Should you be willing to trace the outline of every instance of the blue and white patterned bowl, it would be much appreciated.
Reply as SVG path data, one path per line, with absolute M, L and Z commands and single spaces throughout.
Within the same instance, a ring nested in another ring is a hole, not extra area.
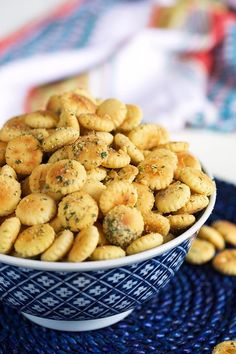
M 4 255 L 0 255 L 0 300 L 20 312 L 34 322 L 49 328 L 68 331 L 81 331 L 101 328 L 117 322 L 125 317 L 138 305 L 148 300 L 164 287 L 175 274 L 183 262 L 192 240 L 201 226 L 206 222 L 213 208 L 216 196 L 212 195 L 208 206 L 200 218 L 191 228 L 175 239 L 158 247 L 139 254 L 113 260 L 77 263 L 53 263 L 22 259 Z

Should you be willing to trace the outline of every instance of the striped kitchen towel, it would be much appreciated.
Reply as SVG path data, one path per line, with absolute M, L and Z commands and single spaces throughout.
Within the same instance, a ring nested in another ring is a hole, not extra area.
M 145 118 L 150 121 L 159 121 L 173 130 L 181 128 L 187 125 L 231 131 L 236 129 L 235 116 L 236 104 L 234 103 L 236 70 L 236 22 L 234 13 L 221 4 L 209 0 L 180 0 L 170 7 L 162 6 L 163 1 L 141 0 L 137 1 L 97 0 L 69 0 L 49 15 L 26 26 L 16 33 L 0 41 L 0 92 L 2 99 L 0 110 L 0 119 L 5 119 L 9 116 L 20 113 L 28 109 L 42 107 L 49 94 L 59 90 L 70 89 L 74 85 L 89 86 L 95 95 L 103 97 L 115 96 L 127 102 L 136 102 L 142 106 Z M 19 94 L 12 96 L 16 89 Z

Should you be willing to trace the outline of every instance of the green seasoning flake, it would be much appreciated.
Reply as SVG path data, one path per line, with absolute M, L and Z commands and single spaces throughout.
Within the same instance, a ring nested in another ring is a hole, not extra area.
M 18 159 L 19 160 L 15 160 L 15 163 L 18 164 L 22 163 L 22 161 Z
M 152 170 L 152 171 L 156 172 L 158 170 L 158 166 L 157 165 L 153 165 L 151 166 Z
M 103 159 L 107 157 L 107 152 L 103 152 L 100 154 Z
M 63 177 L 61 176 L 56 176 L 56 180 L 59 182 L 63 182 Z
M 63 186 L 69 186 L 72 182 L 73 181 L 67 180 L 65 182 L 64 180 Z
M 144 167 L 142 166 L 138 166 L 139 172 L 141 172 L 141 173 L 145 171 Z

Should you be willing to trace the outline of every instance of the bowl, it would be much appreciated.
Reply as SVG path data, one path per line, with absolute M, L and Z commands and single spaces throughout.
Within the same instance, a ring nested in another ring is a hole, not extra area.
M 131 313 L 137 306 L 149 300 L 163 288 L 177 272 L 184 260 L 193 239 L 202 225 L 206 222 L 214 207 L 216 194 L 210 197 L 209 205 L 199 217 L 197 221 L 193 226 L 176 238 L 163 245 L 141 253 L 112 260 L 75 263 L 68 263 L 64 262 L 58 263 L 43 262 L 35 260 L 23 259 L 5 255 L 0 255 L 0 299 L 4 304 L 13 307 L 31 321 L 48 328 L 66 331 L 82 331 L 98 329 L 111 325 L 121 320 Z

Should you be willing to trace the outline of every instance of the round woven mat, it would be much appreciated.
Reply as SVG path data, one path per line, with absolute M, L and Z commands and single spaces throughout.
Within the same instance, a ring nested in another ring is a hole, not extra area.
M 214 346 L 223 340 L 236 339 L 236 278 L 223 276 L 213 270 L 210 264 L 200 267 L 184 264 L 173 280 L 154 298 L 149 302 L 138 308 L 122 322 L 107 328 L 96 331 L 77 333 L 59 332 L 43 328 L 33 324 L 11 309 L 5 306 L 0 306 L 0 353 L 16 354 L 33 353 L 48 354 L 87 353 L 128 353 L 143 354 L 147 353 L 168 354 L 180 354 L 185 353 L 198 354 L 211 353 Z M 225 218 L 232 221 L 236 221 L 236 187 L 217 180 L 218 190 L 217 203 L 214 212 L 209 221 L 220 218 Z

